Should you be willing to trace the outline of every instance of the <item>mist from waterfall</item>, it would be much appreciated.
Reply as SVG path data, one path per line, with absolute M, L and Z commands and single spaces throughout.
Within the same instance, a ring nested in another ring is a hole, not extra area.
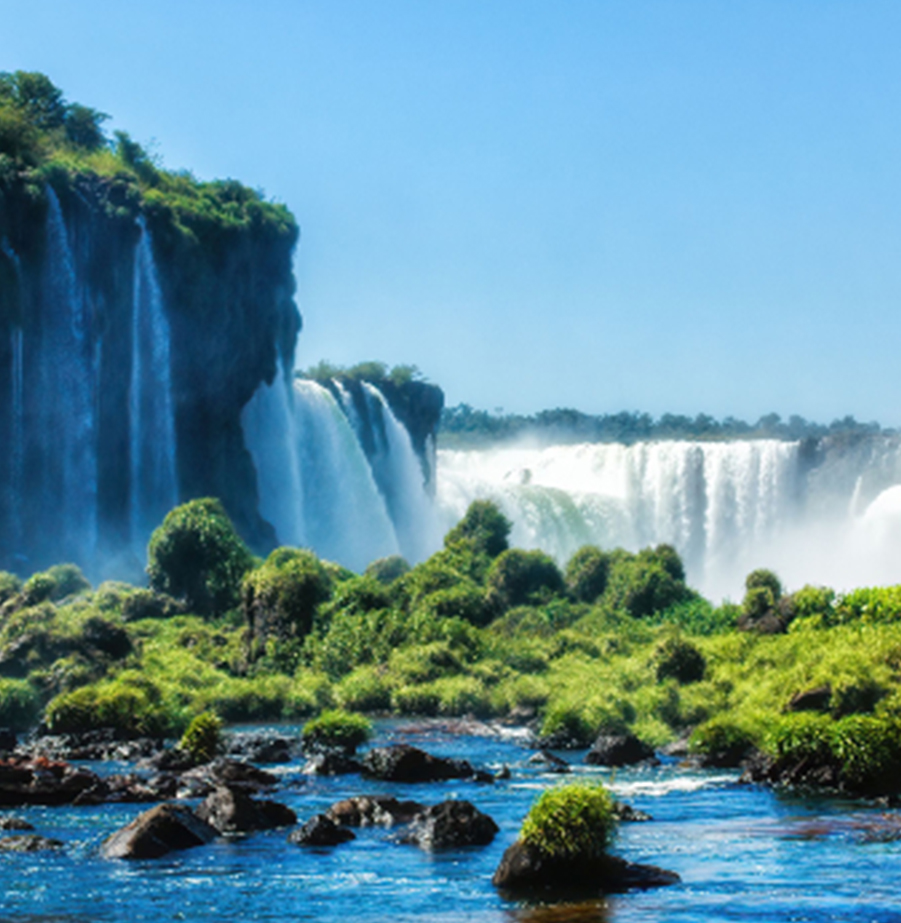
M 446 529 L 459 519 L 474 498 L 495 500 L 513 523 L 511 545 L 544 549 L 562 563 L 582 544 L 636 549 L 661 542 L 672 543 L 684 558 L 689 582 L 712 599 L 741 597 L 745 575 L 756 567 L 772 567 L 792 589 L 810 582 L 845 589 L 868 584 L 901 582 L 901 487 L 885 486 L 860 511 L 853 510 L 854 486 L 846 472 L 830 477 L 828 461 L 811 472 L 801 455 L 799 443 L 768 440 L 720 442 L 664 441 L 633 444 L 595 444 L 500 448 L 465 451 L 440 450 L 438 454 L 437 503 Z M 897 477 L 898 448 L 888 450 L 895 460 Z

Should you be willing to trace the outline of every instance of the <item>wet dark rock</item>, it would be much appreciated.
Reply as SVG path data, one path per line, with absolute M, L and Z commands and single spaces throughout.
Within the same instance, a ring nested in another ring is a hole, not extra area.
M 231 735 L 227 743 L 226 756 L 254 763 L 285 763 L 290 761 L 292 757 L 292 751 L 299 747 L 299 739 L 265 734 L 256 734 L 241 733 Z
M 162 739 L 142 737 L 135 738 L 129 737 L 114 729 L 105 728 L 81 733 L 45 734 L 34 736 L 19 745 L 17 752 L 34 757 L 42 756 L 57 760 L 89 760 L 94 761 L 117 760 L 132 762 L 141 759 L 148 758 L 164 749 Z
M 329 775 L 358 774 L 363 772 L 363 765 L 357 760 L 347 755 L 342 751 L 329 750 L 316 753 L 309 758 L 302 769 L 303 773 L 313 775 Z
M 415 816 L 408 831 L 402 838 L 402 842 L 414 844 L 427 851 L 487 845 L 492 842 L 499 829 L 494 820 L 467 801 L 448 800 L 427 808 Z
M 101 852 L 106 858 L 135 859 L 157 858 L 171 851 L 190 848 L 211 842 L 217 835 L 214 828 L 199 818 L 187 807 L 165 803 L 144 812 L 129 824 L 112 834 L 102 845 Z
M 676 873 L 653 866 L 630 863 L 621 858 L 608 855 L 590 859 L 560 858 L 550 857 L 518 840 L 506 850 L 492 879 L 494 886 L 512 896 L 535 894 L 557 897 L 579 894 L 593 894 L 616 893 L 634 889 L 643 889 L 673 884 L 680 880 Z
M 850 794 L 880 794 L 875 792 L 861 792 L 848 785 L 843 777 L 840 764 L 832 758 L 806 756 L 801 758 L 785 758 L 777 759 L 757 750 L 746 762 L 744 771 L 739 781 L 743 783 L 756 783 L 778 786 L 819 789 L 833 791 L 846 791 Z
M 547 771 L 558 773 L 566 773 L 571 772 L 571 768 L 567 761 L 557 756 L 546 749 L 541 749 L 539 752 L 530 757 L 528 761 L 529 764 L 544 766 Z
M 473 779 L 488 781 L 494 781 L 490 773 L 478 773 L 467 761 L 434 756 L 420 749 L 404 744 L 370 749 L 365 755 L 363 761 L 364 773 L 377 779 L 396 782 L 422 782 L 455 779 Z
M 136 768 L 170 772 L 185 772 L 196 767 L 195 759 L 186 751 L 175 747 L 161 750 L 138 762 Z
M 299 845 L 318 846 L 333 846 L 357 838 L 352 831 L 340 826 L 325 814 L 317 814 L 288 836 L 288 841 Z
M 620 735 L 603 735 L 599 736 L 585 757 L 585 761 L 590 764 L 608 766 L 620 766 L 633 765 L 638 763 L 656 761 L 654 750 L 631 733 Z
M 0 838 L 0 852 L 11 852 L 28 853 L 62 848 L 64 844 L 57 839 L 47 838 L 34 834 L 15 834 Z
M 144 778 L 136 774 L 116 774 L 98 779 L 95 784 L 79 793 L 72 803 L 76 805 L 94 805 L 108 803 L 142 803 L 159 801 L 169 796 L 159 791 Z
M 648 822 L 653 820 L 652 816 L 645 812 L 635 809 L 630 805 L 626 803 L 618 801 L 614 801 L 613 806 L 613 813 L 617 820 L 621 822 Z
M 212 762 L 195 767 L 180 774 L 178 778 L 178 789 L 179 797 L 205 797 L 220 785 L 241 789 L 248 794 L 258 793 L 275 787 L 279 779 L 273 774 L 245 762 L 224 758 L 218 758 Z
M 402 801 L 390 796 L 355 796 L 335 803 L 326 812 L 328 817 L 335 822 L 347 826 L 383 826 L 387 827 L 411 822 L 415 817 L 426 809 L 424 805 L 414 801 Z
M 253 799 L 240 789 L 220 785 L 204 800 L 196 810 L 196 816 L 209 824 L 221 833 L 242 833 L 294 825 L 297 820 L 295 813 L 289 808 L 279 803 L 267 800 L 258 801 Z
M 60 761 L 52 761 L 45 758 L 31 759 L 24 757 L 14 757 L 7 760 L 0 760 L 0 805 L 9 807 L 29 804 L 46 805 L 71 804 L 81 792 L 96 785 L 99 780 L 96 774 Z
M 677 740 L 665 745 L 660 748 L 660 752 L 666 756 L 680 759 L 688 757 L 690 753 L 690 736 L 683 736 Z
M 787 712 L 815 711 L 820 712 L 828 711 L 832 695 L 832 688 L 828 683 L 815 688 L 803 691 L 793 696 L 786 707 Z
M 499 781 L 502 780 L 507 780 L 511 778 L 511 771 L 508 765 L 504 764 L 501 768 L 495 775 L 495 779 Z
M 34 831 L 34 826 L 22 818 L 10 815 L 0 817 L 0 831 L 7 831 L 11 830 L 20 831 Z
M 538 737 L 535 741 L 535 745 L 543 750 L 573 750 L 584 749 L 586 744 L 582 738 L 573 734 L 565 728 L 561 727 L 552 733 Z

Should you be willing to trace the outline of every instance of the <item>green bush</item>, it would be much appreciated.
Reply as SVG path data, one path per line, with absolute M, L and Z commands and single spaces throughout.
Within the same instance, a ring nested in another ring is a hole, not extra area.
M 445 546 L 449 547 L 462 539 L 472 541 L 476 550 L 485 554 L 490 558 L 495 558 L 508 548 L 508 538 L 512 525 L 496 504 L 487 500 L 476 500 L 471 503 L 461 521 L 447 533 L 444 540 Z
M 735 764 L 750 752 L 756 744 L 757 736 L 754 732 L 728 718 L 718 717 L 709 720 L 700 725 L 692 732 L 689 742 L 690 752 L 719 758 L 728 764 Z
M 568 589 L 577 600 L 588 603 L 594 603 L 606 590 L 611 564 L 611 556 L 595 546 L 587 545 L 580 548 L 568 561 L 565 571 L 565 582 Z
M 662 642 L 655 651 L 654 658 L 656 666 L 656 676 L 659 683 L 671 677 L 681 684 L 697 682 L 703 679 L 706 668 L 706 660 L 695 645 L 678 637 L 670 637 Z
M 746 591 L 750 591 L 759 588 L 763 588 L 769 590 L 773 599 L 777 601 L 782 597 L 782 587 L 781 582 L 777 576 L 773 571 L 761 568 L 753 571 L 747 575 L 745 582 Z
M 613 608 L 625 610 L 630 616 L 638 618 L 649 616 L 667 609 L 683 600 L 686 596 L 685 583 L 673 577 L 671 572 L 651 555 L 620 557 L 613 563 L 607 591 L 604 598 Z
M 338 709 L 334 709 L 323 712 L 304 726 L 302 733 L 303 746 L 308 750 L 329 749 L 339 749 L 349 754 L 355 752 L 357 748 L 371 737 L 372 727 L 370 721 L 363 716 Z
M 548 789 L 539 796 L 532 806 L 521 827 L 520 836 L 523 843 L 536 849 L 542 854 L 553 859 L 583 861 L 601 858 L 612 841 L 616 823 L 612 798 L 601 784 L 573 783 Z
M 255 560 L 236 532 L 220 502 L 210 497 L 191 501 L 172 510 L 152 535 L 149 543 L 147 571 L 152 589 L 185 601 L 190 611 L 203 616 L 219 614 L 239 605 L 242 578 L 253 566 Z
M 91 584 L 76 565 L 70 563 L 66 564 L 55 565 L 46 571 L 45 575 L 51 579 L 54 585 L 50 597 L 51 601 L 57 602 L 71 596 L 91 590 Z
M 17 731 L 23 731 L 32 727 L 35 723 L 40 712 L 41 703 L 38 691 L 27 680 L 0 679 L 0 727 L 7 727 Z
M 12 573 L 4 571 L 0 571 L 0 605 L 17 595 L 22 590 L 22 583 L 18 576 Z
M 252 644 L 251 657 L 262 654 L 268 638 L 282 643 L 303 639 L 312 629 L 317 607 L 328 599 L 332 591 L 332 582 L 317 556 L 312 551 L 292 549 L 276 549 L 263 565 L 247 574 L 243 582 L 242 607 Z M 367 580 L 379 593 L 383 592 L 381 585 L 374 581 Z M 352 585 L 356 581 L 348 581 L 342 588 Z
M 587 715 L 585 707 L 581 704 L 576 705 L 566 702 L 558 702 L 551 705 L 546 713 L 542 722 L 540 734 L 541 738 L 550 738 L 564 740 L 576 747 L 588 747 L 592 745 L 598 734 L 597 724 Z
M 433 619 L 460 618 L 476 626 L 484 625 L 490 618 L 490 611 L 486 605 L 484 596 L 477 586 L 469 581 L 464 581 L 452 587 L 436 591 L 420 599 L 416 606 L 416 612 Z
M 512 607 L 545 603 L 564 591 L 563 577 L 553 559 L 540 550 L 526 551 L 519 549 L 508 549 L 494 559 L 487 576 L 487 598 L 489 605 L 499 613 Z
M 180 749 L 188 753 L 195 764 L 203 764 L 212 761 L 222 748 L 222 721 L 215 713 L 207 711 L 199 714 L 190 722 L 178 745 Z
M 121 674 L 116 679 L 103 681 L 56 696 L 45 709 L 45 723 L 53 733 L 75 733 L 111 727 L 125 736 L 164 736 L 175 728 L 173 718 L 162 705 L 159 689 L 151 682 L 138 675 Z
M 388 711 L 391 706 L 391 689 L 384 676 L 384 668 L 372 666 L 360 666 L 344 677 L 335 687 L 335 697 L 341 707 L 358 712 L 379 712 Z
M 364 576 L 371 578 L 384 585 L 390 584 L 410 571 L 410 565 L 400 554 L 379 559 L 369 564 L 364 572 Z

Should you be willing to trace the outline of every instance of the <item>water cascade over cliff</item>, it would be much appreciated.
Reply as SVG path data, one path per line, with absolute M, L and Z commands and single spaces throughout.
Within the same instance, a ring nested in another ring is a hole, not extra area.
M 377 558 L 400 553 L 413 562 L 423 558 L 436 548 L 439 534 L 423 459 L 417 454 L 409 431 L 398 419 L 379 387 L 367 382 L 344 383 L 335 379 L 325 384 L 279 375 L 271 385 L 262 384 L 241 415 L 245 438 L 257 472 L 261 515 L 274 525 L 279 543 L 310 546 L 320 555 L 358 571 Z
M 809 582 L 847 588 L 868 583 L 901 581 L 901 486 L 901 451 L 895 438 L 879 437 L 850 446 L 823 440 L 817 444 L 763 440 L 720 442 L 666 441 L 633 444 L 592 444 L 438 452 L 437 502 L 446 528 L 454 523 L 474 498 L 494 499 L 513 523 L 512 545 L 543 548 L 563 563 L 583 543 L 632 549 L 662 542 L 672 543 L 684 558 L 690 582 L 712 597 L 740 596 L 744 576 L 757 566 L 773 567 L 792 588 Z

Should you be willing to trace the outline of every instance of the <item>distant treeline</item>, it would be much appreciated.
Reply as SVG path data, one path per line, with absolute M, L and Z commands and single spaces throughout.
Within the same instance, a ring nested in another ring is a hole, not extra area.
M 444 447 L 468 447 L 532 436 L 542 440 L 558 442 L 612 442 L 629 444 L 641 441 L 668 439 L 714 440 L 767 438 L 791 441 L 829 436 L 857 437 L 894 433 L 875 422 L 861 423 L 850 415 L 826 425 L 809 421 L 797 415 L 790 416 L 787 421 L 774 412 L 763 416 L 754 424 L 730 417 L 719 420 L 703 413 L 694 417 L 667 413 L 656 419 L 646 413 L 633 412 L 593 415 L 566 408 L 547 410 L 531 415 L 493 413 L 475 409 L 466 403 L 443 409 L 438 437 Z

